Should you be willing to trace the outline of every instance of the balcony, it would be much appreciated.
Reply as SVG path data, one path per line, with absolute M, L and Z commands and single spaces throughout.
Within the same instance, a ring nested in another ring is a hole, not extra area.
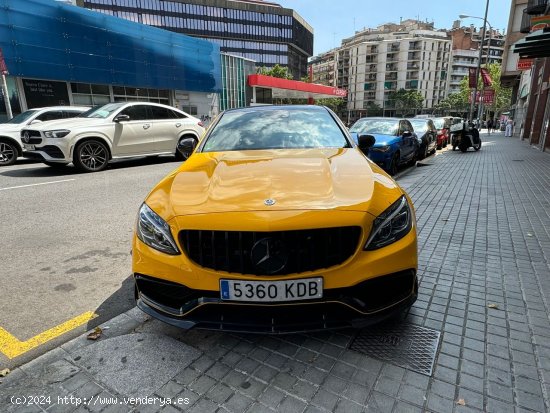
M 377 56 L 366 56 L 366 58 L 365 62 L 368 63 L 372 63 L 377 62 Z
M 520 30 L 521 33 L 530 33 L 531 29 L 531 16 L 524 9 L 521 21 Z
M 387 80 L 397 80 L 397 73 L 389 73 L 391 74 L 387 74 L 385 78 Z
M 407 70 L 417 70 L 419 69 L 419 65 L 417 64 L 409 64 L 411 63 L 407 64 Z
M 398 68 L 396 64 L 390 63 L 391 64 L 386 64 L 386 71 L 397 71 L 398 69 Z
M 549 0 L 528 0 L 527 8 L 525 10 L 526 13 L 530 15 L 536 15 L 544 13 L 549 2 Z
M 420 58 L 421 54 L 417 52 L 409 52 L 408 57 L 408 59 L 409 61 L 414 60 L 420 60 Z

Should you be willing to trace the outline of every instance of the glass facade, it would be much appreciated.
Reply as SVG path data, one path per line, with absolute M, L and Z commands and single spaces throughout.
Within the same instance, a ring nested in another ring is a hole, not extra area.
M 247 76 L 255 73 L 255 66 L 253 61 L 241 59 L 230 55 L 222 54 L 222 80 L 223 88 L 220 96 L 220 100 L 219 104 L 220 110 L 243 107 L 247 106 L 251 99 L 251 92 L 250 88 L 247 84 Z
M 149 89 L 181 89 L 204 92 L 218 92 L 221 88 L 221 73 L 219 47 L 208 41 L 166 31 L 50 0 L 3 0 L 0 12 L 0 43 L 10 76 L 67 81 L 103 85 L 123 85 Z M 86 95 L 101 101 L 104 94 L 90 90 L 81 94 L 82 101 L 87 100 Z M 125 0 L 124 4 L 130 6 L 137 4 L 139 0 Z
M 313 51 L 313 32 L 294 16 L 291 10 L 272 6 L 246 2 L 193 0 L 184 2 L 178 1 L 150 0 L 83 0 L 82 4 L 86 8 L 141 23 L 193 36 L 205 38 L 220 46 L 221 51 L 255 60 L 259 66 L 271 67 L 276 64 L 287 66 L 296 79 L 305 76 L 307 72 L 307 60 Z

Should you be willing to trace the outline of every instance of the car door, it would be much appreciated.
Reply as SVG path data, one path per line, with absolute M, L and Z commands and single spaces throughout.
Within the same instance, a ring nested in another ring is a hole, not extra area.
M 399 135 L 401 138 L 402 145 L 401 154 L 401 159 L 408 159 L 413 156 L 413 153 L 415 149 L 414 144 L 414 129 L 410 123 L 405 120 L 401 120 L 399 128 Z M 409 132 L 408 134 L 405 132 Z
M 152 123 L 149 117 L 148 105 L 136 103 L 126 107 L 114 115 L 113 122 L 115 123 L 114 127 L 113 146 L 113 156 L 119 156 L 157 153 L 155 140 L 152 128 Z M 119 115 L 125 115 L 130 118 L 127 120 L 115 121 Z
M 175 111 L 161 106 L 150 105 L 149 108 L 151 112 L 150 114 L 153 125 L 153 132 L 156 143 L 156 147 L 159 152 L 166 152 L 175 153 L 179 134 L 182 129 L 184 119 L 178 119 Z

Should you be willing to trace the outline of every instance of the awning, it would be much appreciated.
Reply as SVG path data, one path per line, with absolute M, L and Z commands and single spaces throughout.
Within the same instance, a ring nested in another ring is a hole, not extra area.
M 311 98 L 315 99 L 330 98 L 345 98 L 347 95 L 347 90 L 329 86 L 279 78 L 258 74 L 248 75 L 248 85 L 252 87 L 260 87 L 272 90 L 272 96 L 276 98 Z
M 514 53 L 519 53 L 520 57 L 535 58 L 546 57 L 550 57 L 550 28 L 549 27 L 533 32 L 517 42 L 513 45 L 514 49 L 513 50 Z

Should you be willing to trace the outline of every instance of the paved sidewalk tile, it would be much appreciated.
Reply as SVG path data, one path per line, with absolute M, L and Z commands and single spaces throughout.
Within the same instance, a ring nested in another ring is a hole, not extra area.
M 91 345 L 78 339 L 10 373 L 0 385 L 0 410 L 9 412 L 256 412 L 542 412 L 550 410 L 550 154 L 540 152 L 512 137 L 482 135 L 483 146 L 480 152 L 442 151 L 422 163 L 428 165 L 415 168 L 398 179 L 415 203 L 419 239 L 419 296 L 406 321 L 442 332 L 432 377 L 355 353 L 347 348 L 356 332 L 349 330 L 283 336 L 266 336 L 178 330 L 154 320 L 145 322 L 133 313 L 118 319 L 117 331 Z M 28 395 L 50 397 L 50 402 L 18 404 Z M 145 343 L 154 343 L 155 348 L 135 349 Z M 141 363 L 140 354 L 148 354 L 149 360 Z

